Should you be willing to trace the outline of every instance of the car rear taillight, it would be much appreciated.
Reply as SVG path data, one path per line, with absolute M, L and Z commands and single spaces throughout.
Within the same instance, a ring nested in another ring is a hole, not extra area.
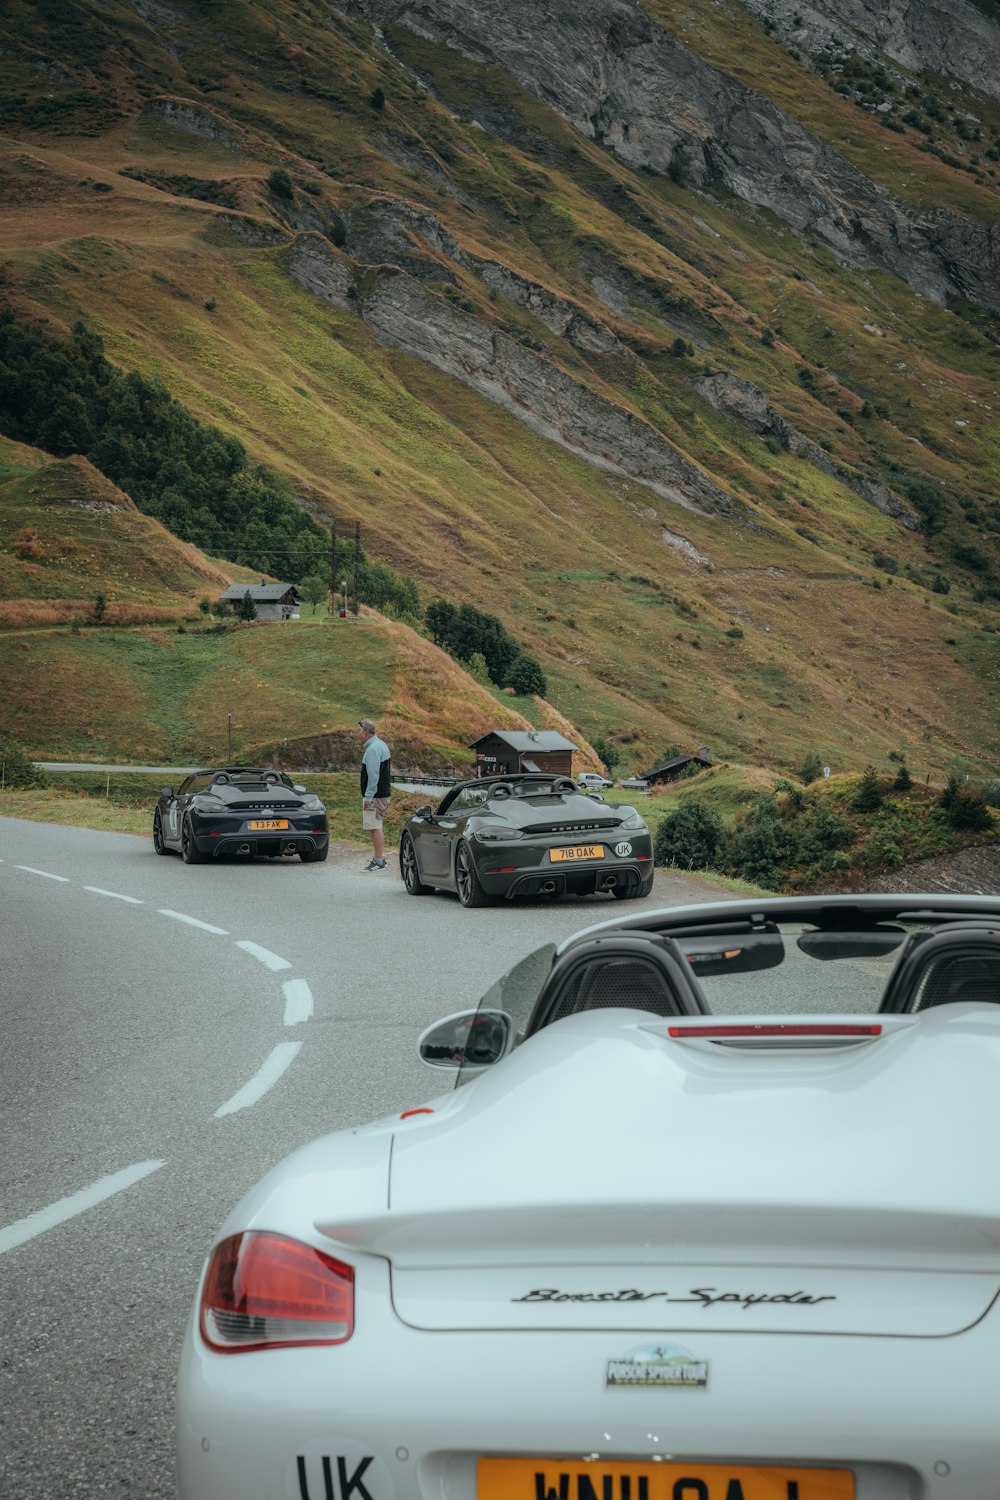
M 200 1304 L 200 1329 L 205 1342 L 217 1352 L 242 1352 L 266 1348 L 343 1343 L 352 1336 L 354 1321 L 354 1269 L 302 1242 L 270 1232 L 246 1232 L 228 1237 L 213 1250 L 206 1275 Z

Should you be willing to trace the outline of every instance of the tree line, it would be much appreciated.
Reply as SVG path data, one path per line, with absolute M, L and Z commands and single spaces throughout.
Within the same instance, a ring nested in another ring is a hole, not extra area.
M 546 696 L 547 682 L 539 663 L 522 649 L 497 618 L 480 612 L 468 604 L 454 605 L 443 598 L 428 603 L 425 613 L 425 622 L 433 641 L 480 677 L 484 675 L 497 687 L 510 687 L 518 694 Z

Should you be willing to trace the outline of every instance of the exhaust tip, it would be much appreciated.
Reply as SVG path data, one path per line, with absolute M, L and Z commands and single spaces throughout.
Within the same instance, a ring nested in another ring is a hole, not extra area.
M 243 843 L 238 846 L 238 854 L 250 854 L 250 847 L 249 843 Z
M 607 889 L 614 889 L 618 883 L 618 879 L 616 875 L 611 875 L 606 878 L 605 884 Z
M 551 880 L 545 880 L 541 886 L 541 891 L 544 893 L 551 893 L 555 891 L 556 887 L 555 881 Z

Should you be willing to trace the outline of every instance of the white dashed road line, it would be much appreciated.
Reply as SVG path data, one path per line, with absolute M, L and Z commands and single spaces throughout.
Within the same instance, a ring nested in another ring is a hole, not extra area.
M 0 1230 L 0 1255 L 11 1250 L 42 1233 L 82 1213 L 106 1199 L 124 1190 L 165 1165 L 160 1159 L 139 1163 L 103 1178 L 83 1189 Z
M 255 1075 L 235 1094 L 215 1111 L 215 1117 L 219 1118 L 255 1104 L 278 1080 L 291 1063 L 302 1046 L 302 1042 L 285 1042 L 277 1045 Z
M 69 883 L 68 877 L 64 877 L 32 867 L 21 865 L 15 865 L 17 869 L 59 882 Z
M 198 919 L 170 909 L 159 909 L 159 913 L 181 922 L 216 935 L 228 935 L 228 931 L 202 921 Z
M 236 941 L 236 946 L 262 963 L 273 972 L 276 972 L 293 967 L 291 963 L 263 947 L 249 940 Z
M 284 1026 L 293 1026 L 309 1019 L 313 1012 L 313 997 L 308 983 L 300 978 L 283 982 L 282 989 L 285 999 Z
M 138 898 L 90 886 L 83 886 L 85 890 L 124 902 L 140 905 L 145 903 Z

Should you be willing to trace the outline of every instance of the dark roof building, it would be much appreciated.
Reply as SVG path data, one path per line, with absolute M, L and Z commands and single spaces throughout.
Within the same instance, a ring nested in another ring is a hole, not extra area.
M 252 585 L 235 583 L 231 585 L 220 597 L 220 602 L 227 604 L 233 614 L 238 614 L 245 596 L 249 594 L 255 605 L 258 620 L 285 620 L 298 617 L 300 606 L 300 596 L 295 585 L 282 583 Z
M 478 776 L 516 774 L 522 771 L 539 771 L 572 776 L 572 754 L 578 747 L 556 731 L 544 730 L 523 731 L 493 731 L 481 737 L 469 746 L 476 751 Z
M 701 747 L 695 754 L 682 755 L 661 763 L 648 770 L 637 774 L 650 785 L 667 784 L 677 780 L 695 762 L 699 768 L 709 767 L 714 763 L 707 747 Z

